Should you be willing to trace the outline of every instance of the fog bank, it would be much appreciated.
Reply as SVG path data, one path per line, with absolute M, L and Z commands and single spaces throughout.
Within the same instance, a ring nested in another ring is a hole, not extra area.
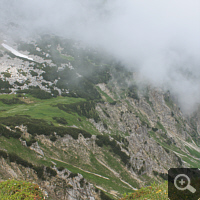
M 36 0 L 32 1 L 22 0 L 1 0 L 0 5 L 1 9 L 0 18 L 0 30 L 15 37 L 30 37 L 36 34 L 49 33 L 84 41 L 87 44 L 94 46 L 99 46 L 104 49 L 123 62 L 126 67 L 137 69 L 140 79 L 147 81 L 156 86 L 164 86 L 169 89 L 173 94 L 177 95 L 182 109 L 186 112 L 194 111 L 200 102 L 200 33 L 200 0 L 195 0 L 191 1 L 187 0 L 161 0 L 163 1 L 155 0 L 83 0 Z

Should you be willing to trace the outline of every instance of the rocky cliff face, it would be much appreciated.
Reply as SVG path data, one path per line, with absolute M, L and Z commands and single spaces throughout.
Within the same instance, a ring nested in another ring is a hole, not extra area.
M 118 102 L 114 105 L 108 104 L 110 103 L 98 104 L 96 109 L 99 111 L 102 121 L 106 121 L 108 128 L 106 129 L 99 123 L 93 123 L 99 131 L 103 133 L 109 133 L 120 132 L 120 134 L 125 135 L 129 145 L 127 146 L 128 150 L 123 149 L 130 157 L 131 170 L 143 173 L 150 173 L 153 171 L 164 172 L 171 167 L 185 166 L 184 165 L 179 157 L 173 151 L 169 151 L 156 142 L 151 135 L 151 131 L 155 133 L 157 138 L 163 137 L 165 142 L 173 143 L 177 145 L 182 145 L 177 141 L 178 139 L 174 136 L 178 135 L 182 138 L 182 132 L 178 131 L 176 125 L 175 116 L 172 117 L 172 111 L 166 104 L 164 98 L 164 93 L 151 89 L 149 96 L 149 102 L 148 104 L 144 97 L 143 97 L 138 101 L 128 97 Z M 180 111 L 176 115 L 180 117 L 181 113 Z M 161 125 L 158 128 L 158 122 Z M 187 136 L 191 138 L 188 134 Z M 107 116 L 105 112 L 108 114 Z
M 38 179 L 37 175 L 34 170 L 22 166 L 12 162 L 9 165 L 3 157 L 0 161 L 0 168 L 1 180 L 10 179 L 16 179 L 25 180 L 39 184 L 43 191 L 45 197 L 49 199 L 66 200 L 88 199 L 92 200 L 96 199 L 100 199 L 99 195 L 95 190 L 94 186 L 86 181 L 81 174 L 74 174 L 69 171 L 70 170 L 64 169 L 60 171 L 55 167 L 53 168 L 57 173 L 56 177 L 49 177 L 48 173 L 46 172 L 45 176 L 42 178 L 45 180 Z

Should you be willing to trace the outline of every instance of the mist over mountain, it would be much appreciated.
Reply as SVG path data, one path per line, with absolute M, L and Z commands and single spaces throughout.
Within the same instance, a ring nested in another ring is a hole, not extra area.
M 150 199 L 168 199 L 168 172 L 168 168 L 199 168 L 200 164 L 200 60 L 199 54 L 200 46 L 199 1 L 145 0 L 56 0 L 29 1 L 21 0 L 0 0 L 0 6 L 1 10 L 0 15 L 0 192 L 0 199 L 9 197 L 11 193 L 24 196 L 24 192 L 11 192 L 10 187 L 14 191 L 22 184 L 26 189 L 30 182 L 35 182 L 38 186 L 34 188 L 46 199 L 64 200 L 91 199 L 101 200 Z M 24 180 L 17 183 L 11 179 Z
M 1 10 L 0 17 L 0 22 L 1 32 L 7 33 L 10 37 L 17 38 L 31 38 L 38 34 L 49 33 L 79 40 L 93 47 L 100 47 L 121 61 L 124 65 L 137 71 L 139 79 L 139 81 L 145 81 L 155 86 L 162 87 L 168 90 L 177 97 L 182 110 L 189 113 L 195 110 L 200 101 L 200 81 L 199 77 L 200 73 L 200 59 L 199 55 L 200 49 L 200 26 L 199 22 L 200 18 L 200 2 L 196 0 L 191 1 L 187 0 L 179 0 L 175 1 L 169 0 L 160 1 L 156 0 L 151 1 L 141 0 L 142 1 L 120 0 L 96 0 L 98 1 L 87 0 L 83 1 L 79 0 L 54 0 L 50 1 L 46 0 L 41 1 L 37 0 L 33 1 L 17 0 L 2 0 L 0 3 Z

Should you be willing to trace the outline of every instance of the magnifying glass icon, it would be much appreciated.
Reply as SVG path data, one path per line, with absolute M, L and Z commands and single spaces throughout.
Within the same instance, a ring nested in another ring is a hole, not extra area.
M 191 193 L 195 193 L 196 191 L 196 189 L 190 185 L 191 182 L 189 177 L 187 175 L 183 174 L 180 174 L 176 176 L 174 180 L 174 183 L 175 187 L 179 190 L 183 190 L 181 191 L 188 189 Z M 187 185 L 184 187 L 179 187 L 177 184 L 178 181 L 180 184 L 180 185 L 184 185 L 185 183 L 184 179 L 183 178 L 179 180 L 177 179 L 179 178 L 182 177 L 186 178 L 187 182 Z

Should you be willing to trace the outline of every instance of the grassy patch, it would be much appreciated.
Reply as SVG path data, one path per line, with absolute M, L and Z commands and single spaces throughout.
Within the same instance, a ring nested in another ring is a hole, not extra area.
M 160 129 L 165 133 L 167 133 L 166 129 L 164 127 L 161 123 L 161 122 L 158 121 L 156 126 L 159 130 Z
M 168 200 L 168 184 L 169 183 L 165 182 L 162 184 L 156 184 L 154 183 L 150 186 L 145 188 L 141 188 L 141 189 L 131 194 L 126 195 L 125 193 L 124 195 L 125 197 L 120 200 L 136 200 L 134 199 L 142 200 L 146 199 L 153 200 Z
M 35 199 L 40 200 L 44 199 L 43 193 L 37 184 L 31 183 L 24 181 L 12 180 L 8 180 L 0 183 L 0 199 L 3 200 L 13 199 L 18 200 L 24 199 L 35 200 Z
M 194 156 L 198 158 L 200 158 L 200 152 L 199 152 L 194 149 L 190 148 L 187 146 L 184 147 L 189 151 L 189 153 L 193 156 Z
M 18 98 L 22 101 L 24 101 L 28 104 L 19 104 L 11 105 L 5 104 L 2 102 L 0 102 L 0 113 L 0 117 L 4 117 L 18 115 L 28 115 L 36 119 L 43 119 L 49 122 L 53 121 L 52 117 L 63 118 L 67 121 L 69 125 L 80 124 L 78 120 L 77 121 L 77 116 L 67 113 L 59 109 L 58 107 L 54 106 L 55 105 L 59 103 L 71 104 L 76 102 L 85 101 L 85 100 L 80 98 L 62 97 L 58 97 L 50 99 L 43 100 L 35 98 L 30 95 L 25 95 L 24 98 Z M 9 100 L 6 101 L 9 101 L 17 95 L 1 95 L 1 99 L 9 99 Z M 56 121 L 55 124 L 57 124 Z
M 71 62 L 74 61 L 74 57 L 69 55 L 68 56 L 60 54 L 61 58 L 65 59 Z
M 136 112 L 136 117 L 139 117 L 140 121 L 141 121 L 142 125 L 147 125 L 148 128 L 151 126 L 149 121 L 146 115 L 144 115 L 139 111 L 140 112 Z
M 146 174 L 144 174 L 140 176 L 143 181 L 145 182 L 145 186 L 149 186 L 154 182 L 154 178 L 150 177 Z
M 99 86 L 96 86 L 97 91 L 103 96 L 105 97 L 107 102 L 112 103 L 114 102 L 114 100 L 104 92 L 101 90 Z
M 61 167 L 61 166 L 66 168 L 72 172 L 74 173 L 78 173 L 82 174 L 85 179 L 90 182 L 94 184 L 95 185 L 103 187 L 106 191 L 114 190 L 118 191 L 121 195 L 125 192 L 132 192 L 134 191 L 127 186 L 127 185 L 122 182 L 116 177 L 106 176 L 106 177 L 110 178 L 109 180 L 102 177 L 97 176 L 88 172 L 86 172 L 77 167 L 73 166 L 73 165 L 62 162 L 52 159 L 56 164 L 57 162 L 57 167 Z M 102 175 L 103 171 L 98 171 L 98 174 Z M 98 164 L 95 166 L 98 167 Z
M 156 133 L 152 131 L 149 132 L 149 133 L 151 137 L 153 137 L 155 141 L 167 150 L 172 151 L 174 151 L 180 154 L 179 158 L 180 157 L 181 157 L 183 161 L 184 161 L 190 165 L 190 167 L 198 168 L 200 164 L 200 160 L 198 159 L 199 158 L 195 159 L 189 155 L 185 152 L 180 149 L 174 145 L 173 144 L 169 145 L 165 142 L 161 140 L 163 139 L 157 137 Z
M 20 141 L 16 139 L 12 138 L 8 138 L 10 139 L 4 137 L 0 137 L 0 146 L 2 149 L 6 149 L 8 153 L 15 153 L 22 158 L 34 164 L 45 165 L 45 166 L 49 166 L 52 164 L 47 160 L 42 159 L 38 159 L 36 153 L 28 148 L 24 146 L 22 146 Z
M 11 74 L 8 72 L 2 72 L 1 74 L 5 75 L 3 76 L 9 78 L 11 77 Z

